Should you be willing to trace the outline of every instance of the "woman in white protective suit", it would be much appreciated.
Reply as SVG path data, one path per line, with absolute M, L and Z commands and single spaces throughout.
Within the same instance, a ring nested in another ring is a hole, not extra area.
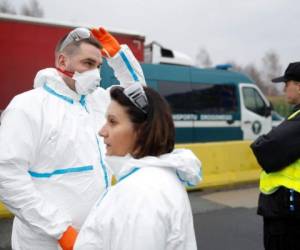
M 190 204 L 184 184 L 193 185 L 197 184 L 201 178 L 201 163 L 190 150 L 174 150 L 174 140 L 175 130 L 170 110 L 165 100 L 154 89 L 133 85 L 128 88 L 114 87 L 110 90 L 111 100 L 107 113 L 107 121 L 100 131 L 107 149 L 106 159 L 115 175 L 118 183 L 106 191 L 98 200 L 84 224 L 75 243 L 75 249 L 80 250 L 104 249 L 117 250 L 197 250 L 193 223 L 193 219 Z

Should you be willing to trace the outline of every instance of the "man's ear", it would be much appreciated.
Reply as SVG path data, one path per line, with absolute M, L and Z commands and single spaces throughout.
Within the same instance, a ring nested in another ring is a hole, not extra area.
M 297 88 L 297 92 L 300 93 L 300 82 L 296 81 L 293 82 L 296 84 Z
M 66 70 L 66 59 L 65 55 L 61 54 L 59 54 L 57 58 L 57 67 L 63 70 Z

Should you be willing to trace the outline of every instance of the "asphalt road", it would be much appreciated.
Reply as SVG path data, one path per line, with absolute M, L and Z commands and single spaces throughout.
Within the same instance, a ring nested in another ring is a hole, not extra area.
M 213 192 L 208 194 L 204 194 L 201 192 L 190 193 L 189 195 L 193 211 L 196 236 L 198 248 L 200 250 L 263 250 L 262 239 L 262 218 L 256 214 L 257 202 L 259 192 L 256 187 L 247 187 L 238 189 Z
M 247 187 L 224 191 L 201 191 L 188 193 L 189 195 L 193 211 L 198 250 L 263 250 L 262 241 L 262 218 L 256 215 L 256 211 L 258 192 L 257 187 Z M 0 250 L 10 250 L 11 220 L 0 220 Z
M 0 219 L 0 250 L 10 250 L 10 240 L 12 224 L 12 220 L 10 219 Z

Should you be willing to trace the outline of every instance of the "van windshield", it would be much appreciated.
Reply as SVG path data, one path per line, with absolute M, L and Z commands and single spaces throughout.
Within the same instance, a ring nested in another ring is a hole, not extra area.
M 173 113 L 188 113 L 211 114 L 231 114 L 237 112 L 238 107 L 237 98 L 237 90 L 235 85 L 227 84 L 205 84 L 195 83 L 191 84 L 187 83 L 173 82 L 160 81 L 158 84 L 158 89 L 160 93 L 164 96 L 169 103 L 172 109 Z

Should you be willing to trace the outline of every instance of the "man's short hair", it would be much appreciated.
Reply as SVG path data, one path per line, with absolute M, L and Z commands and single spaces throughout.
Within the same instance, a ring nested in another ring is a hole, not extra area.
M 74 39 L 74 41 L 68 42 L 69 43 L 65 44 L 66 39 L 70 39 L 70 34 L 75 31 L 79 29 L 84 29 L 82 28 L 76 28 L 69 33 L 64 36 L 57 44 L 55 50 L 55 56 L 57 57 L 59 53 L 63 52 L 67 54 L 67 55 L 71 55 L 75 53 L 78 49 L 82 43 L 90 44 L 90 45 L 94 46 L 99 49 L 101 49 L 102 48 L 100 44 L 96 38 L 90 33 L 90 35 L 89 37 L 80 39 L 81 38 Z M 85 30 L 89 31 L 86 29 L 85 29 Z

